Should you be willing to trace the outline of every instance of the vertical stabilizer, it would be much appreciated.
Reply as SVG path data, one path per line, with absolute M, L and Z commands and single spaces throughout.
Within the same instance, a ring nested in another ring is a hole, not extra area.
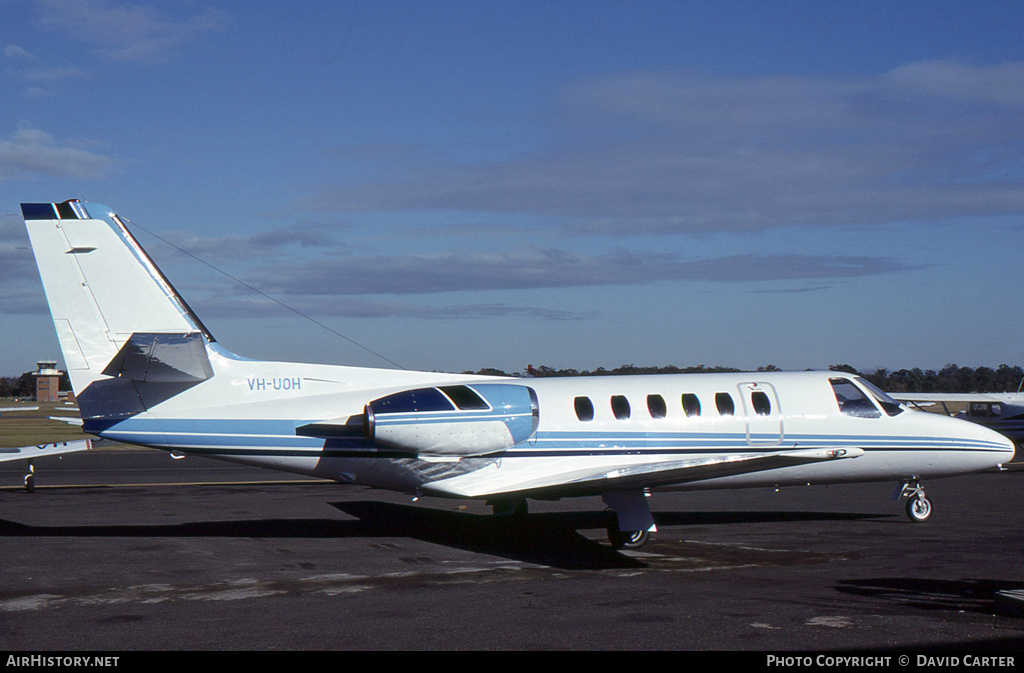
M 162 274 L 117 216 L 106 206 L 69 201 L 62 203 L 22 204 L 22 211 L 65 361 L 76 396 L 95 381 L 109 377 L 104 371 L 135 333 L 151 335 L 168 334 L 195 334 L 198 338 L 213 341 L 207 330 Z

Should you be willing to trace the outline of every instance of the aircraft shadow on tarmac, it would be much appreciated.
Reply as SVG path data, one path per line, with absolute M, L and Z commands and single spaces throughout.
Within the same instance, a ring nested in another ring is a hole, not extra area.
M 312 519 L 268 519 L 201 521 L 173 524 L 137 524 L 33 526 L 0 519 L 0 537 L 228 537 L 251 538 L 332 538 L 389 537 L 410 538 L 453 548 L 563 569 L 606 569 L 647 567 L 643 560 L 612 548 L 600 537 L 593 539 L 577 532 L 581 530 L 605 529 L 607 518 L 604 512 L 531 513 L 520 517 L 447 511 L 418 506 L 374 501 L 346 501 L 328 504 L 356 520 Z M 881 517 L 877 514 L 818 512 L 728 512 L 660 512 L 653 515 L 660 526 L 679 526 L 826 521 L 846 521 Z M 656 542 L 644 548 L 656 552 Z
M 599 511 L 581 512 L 534 513 L 519 517 L 472 514 L 375 501 L 349 501 L 331 504 L 341 511 L 357 518 L 367 527 L 367 535 L 409 537 L 440 545 L 565 569 L 590 569 L 644 567 L 649 565 L 641 559 L 619 552 L 603 542 L 603 537 L 592 539 L 580 534 L 579 530 L 605 529 L 608 515 Z M 847 520 L 878 516 L 873 515 L 802 512 L 734 512 L 688 513 L 662 512 L 653 514 L 657 524 L 663 526 L 739 523 L 763 523 L 795 521 Z M 655 550 L 657 545 L 651 544 L 647 549 Z
M 996 593 L 1000 591 L 1015 591 L 1024 590 L 1024 581 L 1012 581 L 985 579 L 948 579 L 893 577 L 839 581 L 836 589 L 841 593 L 880 600 L 885 602 L 927 611 L 947 611 L 992 614 Z M 1017 639 L 1017 643 L 1024 643 L 1024 639 Z

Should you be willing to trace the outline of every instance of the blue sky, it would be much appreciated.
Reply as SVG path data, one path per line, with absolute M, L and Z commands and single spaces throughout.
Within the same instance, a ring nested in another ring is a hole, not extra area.
M 1024 314 L 1016 303 L 1024 235 L 1024 2 L 521 2 L 359 2 L 0 0 L 0 374 L 18 374 L 58 351 L 17 204 L 73 198 L 106 204 L 141 227 L 135 234 L 226 348 L 248 357 L 432 370 L 523 369 L 529 364 L 588 369 L 626 364 L 814 368 L 845 362 L 861 369 L 1024 364 Z

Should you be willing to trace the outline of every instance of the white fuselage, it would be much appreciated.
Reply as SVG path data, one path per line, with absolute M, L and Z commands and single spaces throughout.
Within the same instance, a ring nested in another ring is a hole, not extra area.
M 803 449 L 860 449 L 864 453 L 855 458 L 674 483 L 651 482 L 654 488 L 719 488 L 929 478 L 987 469 L 1010 460 L 1014 452 L 1011 443 L 984 428 L 938 415 L 908 410 L 891 416 L 879 409 L 869 416 L 842 413 L 829 381 L 846 375 L 820 372 L 715 374 L 509 379 L 240 360 L 222 354 L 210 358 L 217 375 L 146 412 L 102 428 L 85 428 L 111 439 L 389 489 L 465 497 L 486 497 L 498 494 L 573 494 L 573 478 L 656 464 Z M 327 418 L 343 422 L 359 418 L 368 402 L 394 392 L 422 386 L 496 381 L 528 386 L 536 392 L 540 422 L 533 436 L 492 456 L 418 456 L 376 447 L 357 434 L 331 439 L 295 435 L 297 427 Z M 577 411 L 577 400 L 588 400 L 592 418 Z M 760 414 L 754 407 L 754 392 L 769 404 Z

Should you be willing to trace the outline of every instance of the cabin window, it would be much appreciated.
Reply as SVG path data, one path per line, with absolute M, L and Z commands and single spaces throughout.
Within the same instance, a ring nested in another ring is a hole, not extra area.
M 753 408 L 756 414 L 762 416 L 771 415 L 771 405 L 770 400 L 767 394 L 761 391 L 754 391 L 751 395 L 751 400 Z
M 687 393 L 681 395 L 681 401 L 682 407 L 687 417 L 699 416 L 701 413 L 701 405 L 698 397 L 694 394 Z
M 716 401 L 716 406 L 720 415 L 725 416 L 729 416 L 734 415 L 735 409 L 735 405 L 732 396 L 727 393 L 716 393 L 715 399 Z
M 882 415 L 865 393 L 851 381 L 844 378 L 831 378 L 830 380 L 840 411 L 845 414 L 857 417 L 868 418 L 878 418 Z
M 667 407 L 664 399 L 661 395 L 653 394 L 647 396 L 647 403 L 650 414 L 652 418 L 664 418 L 667 413 Z
M 587 397 L 576 397 L 574 401 L 574 406 L 577 417 L 580 421 L 591 421 L 594 417 L 594 408 L 591 400 Z
M 997 417 L 1002 414 L 1000 404 L 996 403 L 976 402 L 971 402 L 967 412 L 968 416 L 984 418 L 993 417 Z
M 630 406 L 626 397 L 621 395 L 611 396 L 611 408 L 616 419 L 623 420 L 630 418 Z

